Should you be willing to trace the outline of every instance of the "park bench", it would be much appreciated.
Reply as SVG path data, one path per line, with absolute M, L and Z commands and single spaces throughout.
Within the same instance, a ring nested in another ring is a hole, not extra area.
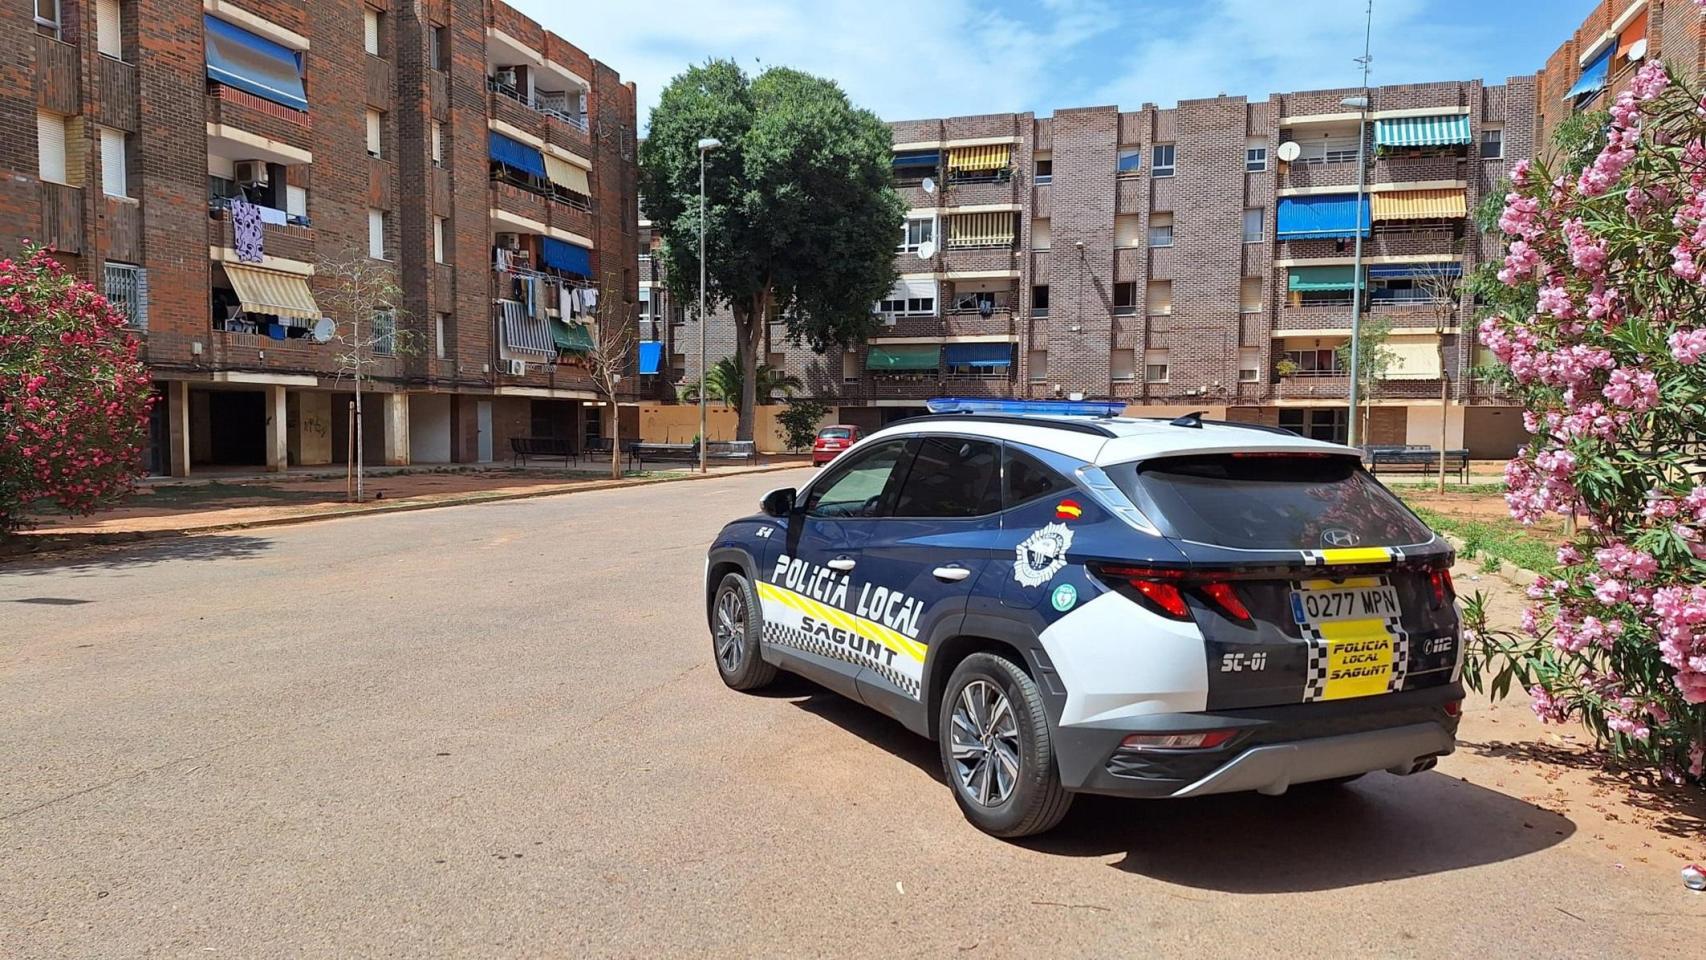
M 655 443 L 641 442 L 634 447 L 634 455 L 643 467 L 646 460 L 663 461 L 679 461 L 697 463 L 700 455 L 698 443 Z M 757 462 L 756 444 L 752 441 L 714 441 L 706 444 L 705 457 L 707 461 L 741 460 L 753 463 Z
M 1437 471 L 1440 467 L 1442 452 L 1426 445 L 1383 445 L 1366 448 L 1371 473 L 1377 475 L 1383 466 L 1390 471 L 1412 471 L 1422 473 Z M 1468 483 L 1469 455 L 1467 449 L 1443 450 L 1446 471 L 1457 474 L 1461 483 Z
M 587 441 L 583 447 L 581 453 L 583 458 L 594 461 L 608 461 L 612 451 L 612 441 L 607 438 L 594 438 Z M 633 467 L 640 441 L 630 441 L 622 443 L 622 451 L 629 461 L 629 468 Z
M 525 465 L 530 458 L 555 459 L 562 459 L 566 470 L 575 455 L 566 439 L 554 437 L 541 438 L 525 437 L 512 437 L 510 441 L 514 463 L 519 466 Z

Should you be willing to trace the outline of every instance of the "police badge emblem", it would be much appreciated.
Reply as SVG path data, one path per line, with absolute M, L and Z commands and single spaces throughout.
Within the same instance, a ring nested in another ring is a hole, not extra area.
M 1048 524 L 1028 537 L 1017 546 L 1014 567 L 1014 575 L 1017 582 L 1026 587 L 1039 587 L 1048 582 L 1067 563 L 1065 558 L 1073 536 L 1072 530 L 1062 523 L 1055 522 Z

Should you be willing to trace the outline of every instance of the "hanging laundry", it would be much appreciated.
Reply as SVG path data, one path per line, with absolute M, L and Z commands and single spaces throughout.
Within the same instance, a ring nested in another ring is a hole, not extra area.
M 597 289 L 589 287 L 583 290 L 583 301 L 587 312 L 591 313 L 595 311 L 597 307 L 598 293 Z
M 263 240 L 263 225 L 260 208 L 239 195 L 229 200 L 228 208 L 233 230 L 234 245 L 239 261 L 256 263 L 264 261 Z

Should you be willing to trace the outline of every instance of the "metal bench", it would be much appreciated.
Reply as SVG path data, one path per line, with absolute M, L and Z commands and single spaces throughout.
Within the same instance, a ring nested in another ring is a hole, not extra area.
M 1390 471 L 1430 472 L 1438 469 L 1441 462 L 1442 452 L 1430 446 L 1420 445 L 1392 445 L 1388 446 L 1372 446 L 1366 449 L 1371 473 L 1377 475 L 1383 465 Z M 1456 473 L 1461 483 L 1468 483 L 1469 455 L 1467 449 L 1443 450 L 1444 463 L 1448 472 Z
M 598 460 L 607 461 L 612 453 L 612 441 L 607 438 L 595 438 L 587 441 L 581 452 L 582 457 L 589 460 Z M 630 469 L 634 465 L 637 449 L 640 445 L 640 441 L 629 440 L 622 443 L 622 451 L 628 460 Z
M 700 456 L 698 443 L 657 443 L 641 442 L 634 447 L 634 455 L 642 467 L 647 459 L 658 461 L 679 461 L 697 463 Z M 705 445 L 705 457 L 707 461 L 721 461 L 738 460 L 756 463 L 758 458 L 755 441 L 714 441 Z
M 735 441 L 711 441 L 706 444 L 706 460 L 743 460 L 753 463 L 757 462 L 756 442 L 752 441 L 733 440 Z
M 554 437 L 544 438 L 522 437 L 511 437 L 510 442 L 514 463 L 518 466 L 524 466 L 530 458 L 562 459 L 566 470 L 570 465 L 575 453 L 566 439 Z

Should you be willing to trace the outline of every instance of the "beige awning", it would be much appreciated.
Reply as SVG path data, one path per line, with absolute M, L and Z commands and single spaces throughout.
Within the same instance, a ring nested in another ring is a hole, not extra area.
M 554 183 L 575 193 L 591 197 L 591 191 L 586 170 L 559 158 L 548 152 L 542 154 L 549 179 Z
M 314 299 L 305 277 L 291 274 L 228 263 L 223 266 L 244 311 L 315 321 L 323 316 Z

